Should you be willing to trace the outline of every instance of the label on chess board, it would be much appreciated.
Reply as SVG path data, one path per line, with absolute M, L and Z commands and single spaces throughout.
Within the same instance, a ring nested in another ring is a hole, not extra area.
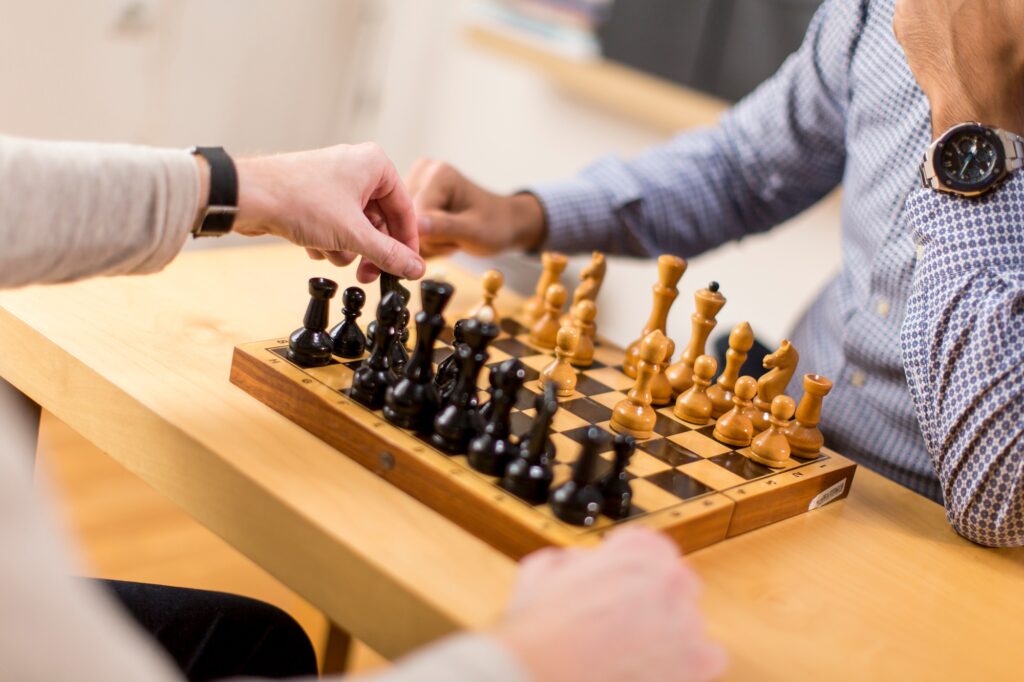
M 814 497 L 809 504 L 808 511 L 816 509 L 825 505 L 842 495 L 846 487 L 847 479 L 845 478 Z

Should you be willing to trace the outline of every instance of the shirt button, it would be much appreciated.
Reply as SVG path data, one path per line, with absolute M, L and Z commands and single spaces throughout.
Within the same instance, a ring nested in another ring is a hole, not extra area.
M 891 310 L 891 304 L 886 298 L 882 298 L 877 301 L 876 307 L 876 311 L 879 316 L 885 318 L 890 314 Z
M 859 388 L 864 386 L 866 382 L 866 376 L 863 371 L 857 370 L 852 373 L 850 379 L 850 383 L 855 387 Z

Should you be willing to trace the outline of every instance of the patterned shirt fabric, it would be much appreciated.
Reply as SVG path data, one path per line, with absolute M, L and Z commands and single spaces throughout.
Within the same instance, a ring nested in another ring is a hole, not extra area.
M 646 257 L 668 252 L 688 257 L 785 221 L 842 184 L 842 267 L 805 314 L 790 338 L 801 353 L 801 367 L 830 377 L 835 385 L 825 404 L 822 427 L 830 446 L 892 479 L 945 505 L 949 522 L 961 535 L 986 546 L 1024 545 L 1024 452 L 1024 178 L 1020 172 L 984 199 L 960 199 L 920 188 L 918 168 L 932 136 L 929 104 L 913 76 L 892 30 L 894 0 L 826 0 L 813 20 L 802 47 L 767 82 L 725 114 L 716 128 L 683 134 L 629 162 L 607 157 L 570 180 L 530 187 L 546 209 L 549 233 L 546 248 L 570 251 L 600 250 Z M 799 398 L 799 381 L 793 381 L 789 392 Z

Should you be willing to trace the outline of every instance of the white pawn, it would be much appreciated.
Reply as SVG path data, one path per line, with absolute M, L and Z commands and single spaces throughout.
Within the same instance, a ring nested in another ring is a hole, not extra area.
M 541 375 L 541 382 L 542 386 L 552 383 L 555 387 L 557 397 L 568 397 L 573 395 L 577 381 L 576 372 L 570 362 L 580 338 L 579 332 L 575 328 L 569 327 L 564 327 L 558 330 L 555 353 L 556 357 L 543 371 Z

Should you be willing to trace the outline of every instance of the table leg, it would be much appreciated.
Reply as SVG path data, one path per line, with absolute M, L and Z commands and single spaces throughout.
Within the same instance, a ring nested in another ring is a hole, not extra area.
M 0 410 L 11 412 L 10 416 L 14 421 L 14 427 L 24 436 L 12 442 L 26 451 L 21 455 L 34 464 L 38 444 L 41 407 L 12 385 L 0 378 Z M 12 446 L 11 441 L 4 446 Z M 6 416 L 0 412 L 0 417 Z
M 322 675 L 339 674 L 344 673 L 347 669 L 352 640 L 351 635 L 347 632 L 333 623 L 330 622 L 326 637 L 327 639 L 324 651 Z

